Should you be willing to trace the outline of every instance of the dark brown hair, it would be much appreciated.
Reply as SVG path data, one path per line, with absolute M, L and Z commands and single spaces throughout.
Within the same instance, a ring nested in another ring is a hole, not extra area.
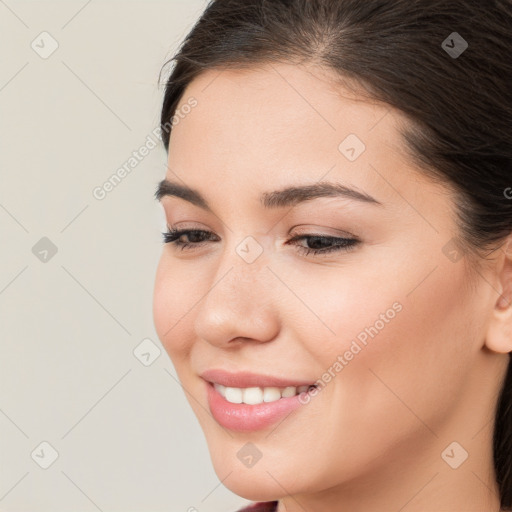
M 468 256 L 483 257 L 497 248 L 512 231 L 512 188 L 512 2 L 507 0 L 212 0 L 183 43 L 178 53 L 168 63 L 176 64 L 165 84 L 165 92 L 161 115 L 162 141 L 168 151 L 172 118 L 187 86 L 204 70 L 228 68 L 240 69 L 270 62 L 313 63 L 332 71 L 341 79 L 357 83 L 373 98 L 399 109 L 411 123 L 401 133 L 412 158 L 433 179 L 451 186 L 456 192 L 456 203 L 460 234 L 455 241 Z M 512 363 L 511 362 L 497 402 L 494 436 L 494 461 L 503 509 L 512 510 Z

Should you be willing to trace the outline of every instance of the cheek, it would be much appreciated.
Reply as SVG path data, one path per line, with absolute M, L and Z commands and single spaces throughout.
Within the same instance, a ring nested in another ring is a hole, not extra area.
M 373 352 L 379 352 L 378 343 L 382 346 L 393 325 L 398 325 L 403 314 L 405 300 L 402 291 L 404 286 L 391 275 L 385 281 L 382 277 L 382 271 L 376 270 L 372 273 L 366 269 L 357 269 L 350 265 L 344 266 L 339 265 L 337 268 L 319 267 L 305 271 L 299 268 L 297 272 L 289 270 L 286 275 L 286 281 L 297 295 L 300 300 L 290 296 L 290 307 L 293 303 L 294 312 L 288 316 L 288 325 L 292 324 L 289 318 L 300 318 L 300 322 L 293 321 L 294 338 L 303 345 L 316 361 L 321 362 L 321 367 L 327 369 L 347 352 L 347 359 L 350 363 L 367 358 Z
M 424 429 L 418 417 L 435 430 L 461 395 L 475 355 L 477 327 L 470 296 L 464 295 L 464 270 L 445 259 L 429 264 L 420 263 L 416 267 L 388 269 L 387 278 L 358 273 L 357 278 L 344 276 L 338 283 L 325 283 L 310 295 L 311 304 L 316 304 L 316 312 L 336 334 L 328 333 L 321 341 L 323 365 L 325 369 L 322 379 L 335 384 L 326 384 L 339 406 L 340 415 L 356 428 L 368 431 L 366 435 L 375 437 L 374 425 L 380 423 L 396 427 L 396 431 Z M 381 446 L 395 442 L 388 430 L 382 432 Z M 427 275 L 437 264 L 435 271 Z
M 200 298 L 194 291 L 199 289 L 192 284 L 191 277 L 167 255 L 163 253 L 156 272 L 153 295 L 153 318 L 155 329 L 162 344 L 174 363 L 177 358 L 185 356 L 190 351 L 191 337 L 187 334 L 193 306 Z

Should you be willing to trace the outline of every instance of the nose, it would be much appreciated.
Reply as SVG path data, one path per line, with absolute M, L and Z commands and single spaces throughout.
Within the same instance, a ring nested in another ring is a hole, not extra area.
M 232 250 L 230 255 L 226 255 L 216 269 L 206 294 L 196 307 L 195 326 L 196 335 L 213 345 L 226 348 L 242 341 L 265 342 L 270 341 L 276 337 L 279 329 L 279 316 L 275 292 L 278 289 L 276 279 L 267 267 L 266 260 L 262 255 L 256 262 L 248 263 Z

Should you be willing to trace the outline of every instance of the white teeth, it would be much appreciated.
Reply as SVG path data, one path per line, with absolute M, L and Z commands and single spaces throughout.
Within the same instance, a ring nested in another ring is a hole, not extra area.
M 292 386 L 284 387 L 286 388 L 268 387 L 260 388 L 262 387 L 239 388 L 229 387 L 214 383 L 214 387 L 228 402 L 237 404 L 242 403 L 253 405 L 260 404 L 264 402 L 274 402 L 282 398 L 292 397 L 303 392 L 307 392 L 311 386 L 301 386 L 297 388 Z
M 259 404 L 263 402 L 263 392 L 261 388 L 257 387 L 253 387 L 251 388 L 247 388 L 243 389 L 243 403 L 248 404 L 254 405 L 255 404 Z
M 291 387 L 286 387 L 282 392 L 282 397 L 288 397 L 295 396 L 296 394 L 296 387 L 293 387 L 289 386 Z
M 239 388 L 226 387 L 225 392 L 225 396 L 226 400 L 232 403 L 242 403 L 243 395 L 243 390 Z
M 272 402 L 280 399 L 281 397 L 281 391 L 276 387 L 265 387 L 263 391 L 263 401 L 266 402 Z

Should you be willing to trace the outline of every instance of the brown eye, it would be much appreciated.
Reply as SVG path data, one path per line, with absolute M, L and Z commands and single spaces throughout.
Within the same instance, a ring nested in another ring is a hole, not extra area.
M 286 243 L 296 242 L 296 241 L 305 239 L 308 246 L 306 247 L 298 244 L 299 250 L 306 255 L 311 253 L 316 254 L 324 254 L 336 251 L 348 251 L 354 248 L 361 242 L 357 239 L 353 238 L 345 238 L 335 237 L 318 234 L 305 234 L 294 237 Z M 291 245 L 298 245 L 294 243 Z
M 212 238 L 213 233 L 205 230 L 185 230 L 169 229 L 170 231 L 162 233 L 164 243 L 173 243 L 176 247 L 180 247 L 181 249 L 190 248 L 194 246 L 201 245 L 204 241 Z M 180 238 L 184 236 L 189 238 L 190 242 L 183 242 Z

